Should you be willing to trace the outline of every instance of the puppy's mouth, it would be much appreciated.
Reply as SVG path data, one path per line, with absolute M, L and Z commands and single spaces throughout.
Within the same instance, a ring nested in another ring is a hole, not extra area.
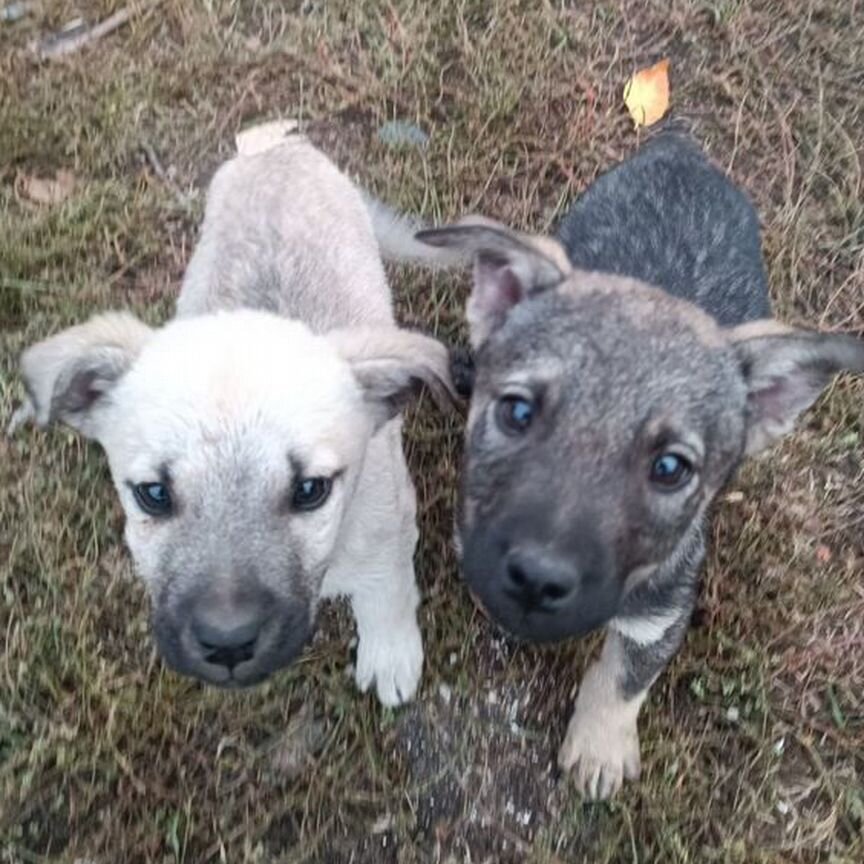
M 585 636 L 607 624 L 615 615 L 615 609 L 609 612 L 595 608 L 574 611 L 569 614 L 565 611 L 527 610 L 520 604 L 505 594 L 472 591 L 472 595 L 487 616 L 506 633 L 520 640 L 535 643 L 552 643 Z
M 227 689 L 242 689 L 261 683 L 296 660 L 315 631 L 309 614 L 296 613 L 271 617 L 254 637 L 229 644 L 212 644 L 202 640 L 187 622 L 169 622 L 163 614 L 154 618 L 154 634 L 159 654 L 168 666 L 180 673 L 216 687 Z
M 196 664 L 190 664 L 183 668 L 174 666 L 168 658 L 163 654 L 163 659 L 177 671 L 198 679 L 208 684 L 225 689 L 242 689 L 263 682 L 273 674 L 275 670 L 265 671 L 260 669 L 256 663 L 252 662 L 241 663 L 230 669 L 219 663 L 211 663 L 206 661 Z

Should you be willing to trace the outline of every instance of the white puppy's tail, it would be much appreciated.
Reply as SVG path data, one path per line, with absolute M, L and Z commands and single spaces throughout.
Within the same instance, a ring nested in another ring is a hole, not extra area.
M 399 212 L 363 191 L 363 197 L 372 222 L 374 232 L 383 258 L 390 261 L 416 263 L 437 268 L 447 268 L 463 266 L 469 263 L 471 256 L 459 249 L 433 247 L 415 239 L 415 233 L 428 227 L 419 219 Z

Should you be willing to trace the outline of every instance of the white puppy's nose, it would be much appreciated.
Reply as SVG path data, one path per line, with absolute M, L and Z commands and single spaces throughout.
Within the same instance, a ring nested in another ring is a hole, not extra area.
M 227 667 L 230 671 L 240 663 L 253 659 L 260 633 L 266 620 L 265 604 L 255 602 L 229 606 L 208 604 L 200 603 L 193 613 L 191 625 L 192 632 L 206 662 Z

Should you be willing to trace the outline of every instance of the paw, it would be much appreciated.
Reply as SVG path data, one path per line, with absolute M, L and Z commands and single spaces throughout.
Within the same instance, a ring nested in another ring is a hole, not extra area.
M 570 722 L 566 736 L 558 755 L 558 764 L 562 770 L 572 771 L 578 791 L 589 800 L 605 800 L 615 795 L 623 784 L 624 779 L 633 780 L 638 779 L 641 767 L 639 743 L 636 722 L 621 722 L 622 718 L 606 716 L 586 716 L 585 712 L 580 712 L 578 706 Z
M 420 680 L 423 662 L 423 649 L 421 635 L 416 622 L 412 621 L 410 626 L 403 626 L 391 633 L 371 636 L 367 634 L 360 638 L 357 651 L 356 682 L 361 692 L 366 692 L 374 681 L 378 698 L 384 706 L 395 707 L 411 700 L 417 689 Z

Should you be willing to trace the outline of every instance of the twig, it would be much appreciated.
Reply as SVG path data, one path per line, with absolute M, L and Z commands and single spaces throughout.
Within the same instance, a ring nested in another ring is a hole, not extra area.
M 183 193 L 179 186 L 162 164 L 155 150 L 150 143 L 146 141 L 142 141 L 140 145 L 142 153 L 153 172 L 169 189 L 172 193 L 177 201 L 184 209 L 189 207 L 189 199 L 187 195 Z
M 38 42 L 31 43 L 30 48 L 39 60 L 46 60 L 55 59 L 78 51 L 87 45 L 102 38 L 126 24 L 136 13 L 149 11 L 161 2 L 161 0 L 153 0 L 145 4 L 132 7 L 128 6 L 116 12 L 98 24 L 69 36 L 64 36 L 62 31 Z
M 29 398 L 25 398 L 25 400 L 12 414 L 5 432 L 5 436 L 10 439 L 15 436 L 18 430 L 27 423 L 36 419 L 36 414 L 35 407 Z

